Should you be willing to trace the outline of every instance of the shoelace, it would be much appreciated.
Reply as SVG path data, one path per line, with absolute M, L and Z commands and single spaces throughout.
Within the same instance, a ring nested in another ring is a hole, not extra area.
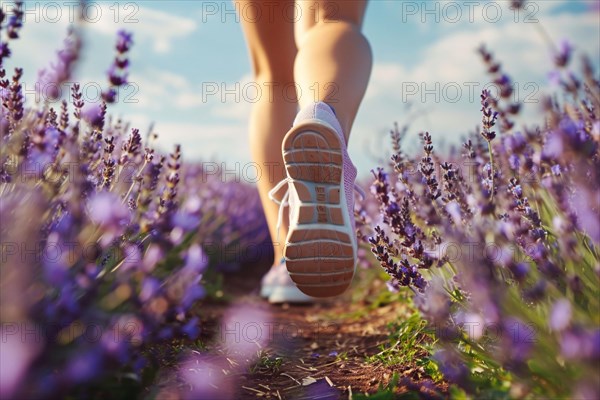
M 279 235 L 281 224 L 283 220 L 283 212 L 285 207 L 289 205 L 289 188 L 285 193 L 282 199 L 278 200 L 275 195 L 285 184 L 289 184 L 291 180 L 290 178 L 284 178 L 268 192 L 269 199 L 273 201 L 279 205 L 277 225 L 276 224 L 277 233 L 276 242 L 279 242 Z M 354 190 L 361 196 L 361 200 L 365 200 L 366 196 L 365 192 L 361 187 L 354 183 Z M 354 210 L 348 210 L 352 212 Z

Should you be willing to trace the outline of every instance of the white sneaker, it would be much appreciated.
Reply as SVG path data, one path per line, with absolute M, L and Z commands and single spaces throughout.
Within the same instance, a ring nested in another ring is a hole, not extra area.
M 341 294 L 350 286 L 357 261 L 357 249 L 354 214 L 354 184 L 357 172 L 348 155 L 344 136 L 340 124 L 331 107 L 322 102 L 307 106 L 299 112 L 290 131 L 284 137 L 282 148 L 287 177 L 270 191 L 270 197 L 280 204 L 279 226 L 282 219 L 283 206 L 290 204 L 290 225 L 284 252 L 287 268 L 293 281 L 303 293 L 315 297 L 329 297 Z M 273 196 L 287 182 L 288 190 L 282 201 L 277 201 Z
M 292 280 L 285 266 L 285 260 L 282 260 L 280 264 L 272 267 L 266 275 L 262 278 L 260 295 L 264 298 L 267 298 L 270 303 L 283 303 L 287 302 L 292 303 L 309 303 L 314 302 L 314 298 L 308 296 L 299 290 Z

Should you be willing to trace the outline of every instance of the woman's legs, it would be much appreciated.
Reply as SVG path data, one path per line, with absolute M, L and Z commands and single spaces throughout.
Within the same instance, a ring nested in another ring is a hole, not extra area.
M 294 66 L 295 81 L 299 88 L 298 96 L 301 108 L 315 101 L 323 101 L 334 107 L 347 140 L 353 122 L 367 87 L 372 65 L 372 53 L 369 43 L 361 32 L 361 26 L 366 7 L 366 0 L 349 0 L 343 1 L 321 0 L 297 1 L 297 10 L 301 12 L 298 22 L 295 27 L 295 37 L 298 50 Z
M 367 0 L 334 1 L 297 1 L 296 8 L 301 14 L 297 15 L 295 27 L 292 18 L 281 10 L 293 9 L 293 0 L 270 1 L 266 3 L 249 0 L 235 0 L 236 7 L 240 13 L 242 25 L 252 62 L 255 82 L 263 88 L 263 95 L 253 107 L 249 125 L 251 151 L 254 161 L 260 165 L 263 171 L 262 177 L 257 184 L 274 245 L 276 262 L 282 257 L 289 221 L 285 212 L 279 233 L 276 228 L 279 206 L 268 199 L 268 192 L 286 176 L 281 151 L 282 140 L 291 126 L 298 107 L 297 97 L 302 107 L 317 101 L 324 101 L 333 106 L 347 138 L 367 85 L 371 70 L 372 56 L 369 44 L 360 31 Z M 296 94 L 294 89 L 295 85 L 300 91 Z
M 258 163 L 262 170 L 262 175 L 257 184 L 274 247 L 275 264 L 282 258 L 284 244 L 288 229 L 288 216 L 285 212 L 277 240 L 277 223 L 279 206 L 268 198 L 268 192 L 280 181 L 286 177 L 281 150 L 282 139 L 291 126 L 297 111 L 297 105 L 293 73 L 294 60 L 297 52 L 294 40 L 294 26 L 292 17 L 286 17 L 282 10 L 287 9 L 293 10 L 293 0 L 269 1 L 264 4 L 258 1 L 236 0 L 236 4 L 252 62 L 254 78 L 262 90 L 262 97 L 253 106 L 249 127 L 251 152 L 254 162 Z

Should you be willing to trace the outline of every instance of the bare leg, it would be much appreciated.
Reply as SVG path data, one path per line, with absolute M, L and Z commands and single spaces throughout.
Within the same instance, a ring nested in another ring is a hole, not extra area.
M 295 35 L 298 51 L 294 66 L 294 76 L 299 88 L 298 96 L 301 108 L 315 101 L 323 101 L 334 107 L 347 139 L 361 101 L 365 93 L 372 67 L 372 52 L 368 42 L 361 32 L 362 21 L 366 7 L 366 0 L 337 1 L 326 0 L 298 1 L 297 9 L 301 11 L 300 20 L 295 29 Z
M 293 0 L 274 1 L 270 0 L 264 4 L 260 1 L 236 0 L 235 4 L 239 13 L 242 27 L 250 54 L 255 82 L 262 88 L 262 96 L 253 106 L 249 126 L 251 152 L 254 162 L 258 163 L 262 169 L 262 175 L 257 184 L 272 239 L 274 243 L 275 265 L 282 258 L 284 244 L 288 229 L 288 216 L 285 212 L 278 236 L 276 228 L 279 206 L 268 198 L 268 192 L 280 181 L 286 177 L 281 150 L 282 139 L 291 126 L 297 110 L 297 103 L 293 75 L 293 67 L 296 51 L 293 19 L 284 15 L 283 9 L 293 9 Z

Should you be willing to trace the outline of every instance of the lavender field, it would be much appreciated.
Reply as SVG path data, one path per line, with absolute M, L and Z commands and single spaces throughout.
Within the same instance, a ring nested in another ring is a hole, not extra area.
M 310 306 L 270 306 L 256 296 L 260 278 L 273 260 L 270 238 L 255 185 L 206 169 L 217 164 L 188 160 L 181 145 L 163 153 L 156 145 L 156 133 L 110 112 L 136 61 L 130 55 L 137 38 L 121 29 L 114 40 L 114 58 L 106 61 L 107 75 L 100 102 L 85 102 L 80 83 L 71 84 L 69 94 L 53 90 L 73 80 L 83 50 L 85 25 L 75 21 L 55 57 L 32 84 L 43 93 L 39 102 L 25 101 L 23 69 L 4 69 L 11 54 L 24 51 L 18 39 L 27 26 L 20 3 L 10 14 L 0 10 L 0 334 L 0 399 L 108 398 L 195 399 L 279 398 L 300 399 L 374 398 L 539 399 L 553 398 L 598 399 L 600 394 L 600 77 L 591 59 L 573 60 L 574 43 L 565 41 L 554 45 L 550 77 L 557 90 L 546 94 L 534 120 L 517 123 L 522 107 L 514 98 L 510 68 L 495 57 L 493 48 L 479 47 L 481 65 L 499 90 L 480 92 L 480 120 L 465 121 L 463 146 L 437 147 L 438 132 L 423 131 L 409 121 L 391 122 L 389 140 L 379 144 L 393 154 L 383 165 L 373 165 L 371 178 L 360 183 L 368 194 L 356 210 L 360 262 L 352 289 L 340 298 Z M 407 136 L 419 131 L 420 151 L 414 155 L 406 150 Z

